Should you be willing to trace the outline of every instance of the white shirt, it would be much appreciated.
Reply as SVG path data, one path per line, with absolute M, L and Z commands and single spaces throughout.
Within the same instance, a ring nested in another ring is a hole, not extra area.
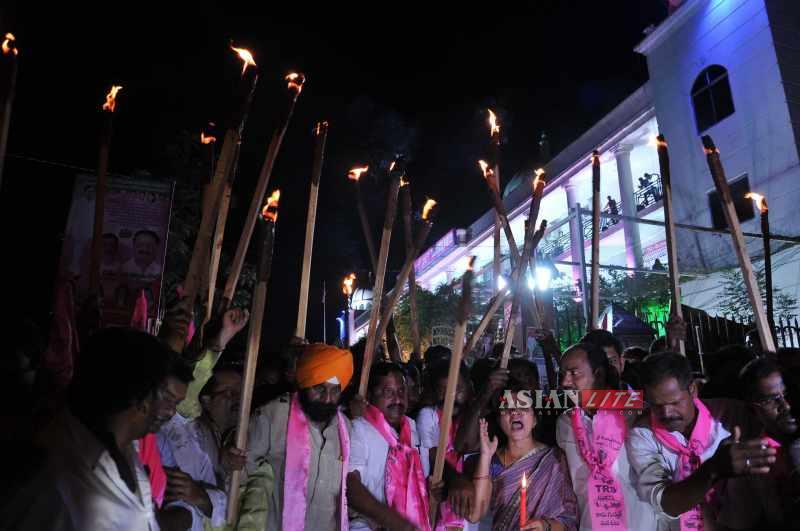
M 163 426 L 157 435 L 159 450 L 163 467 L 177 467 L 190 476 L 196 481 L 219 487 L 219 488 L 204 487 L 212 505 L 212 512 L 209 523 L 214 527 L 222 527 L 225 522 L 227 506 L 227 496 L 224 490 L 224 486 L 215 475 L 214 467 L 208 450 L 202 447 L 199 430 L 203 430 L 197 419 L 189 421 L 177 414 Z M 209 519 L 195 506 L 182 502 L 175 502 L 171 504 L 187 508 L 192 513 L 192 524 L 191 531 L 202 531 L 204 527 L 204 522 Z
M 55 421 L 47 437 L 49 453 L 45 467 L 30 484 L 20 490 L 9 506 L 0 513 L 0 529 L 13 529 L 63 531 L 158 531 L 149 481 L 132 444 L 123 450 L 123 455 L 134 475 L 136 492 L 132 492 L 120 475 L 116 463 L 104 445 L 79 421 L 65 409 Z
M 361 482 L 377 501 L 385 504 L 385 469 L 389 450 L 389 446 L 384 438 L 369 422 L 362 418 L 357 418 L 352 422 L 351 445 L 349 463 L 349 471 L 359 471 Z M 377 524 L 369 520 L 365 517 L 351 510 L 350 531 L 360 531 L 377 529 Z M 420 441 L 417 430 L 416 424 L 413 419 L 407 418 L 411 431 L 412 446 L 420 450 Z M 429 476 L 429 464 L 427 459 L 421 459 L 424 477 Z M 394 436 L 398 437 L 397 432 L 391 427 Z
M 571 480 L 578 501 L 581 530 L 591 531 L 592 527 L 588 490 L 589 474 L 589 468 L 582 456 L 578 447 L 573 429 L 570 409 L 558 418 L 556 430 L 556 438 L 558 446 L 564 451 L 568 462 Z M 628 529 L 640 531 L 658 530 L 658 519 L 654 510 L 649 504 L 639 499 L 635 487 L 633 475 L 625 446 L 619 452 L 611 470 L 620 483 L 625 502 Z M 592 420 L 585 411 L 580 410 L 587 437 L 591 439 L 593 432 Z
M 640 498 L 650 503 L 660 518 L 668 521 L 668 529 L 676 531 L 680 530 L 679 517 L 673 517 L 664 512 L 661 503 L 663 493 L 666 487 L 677 481 L 678 455 L 658 441 L 650 428 L 649 419 L 645 416 L 629 431 L 627 446 L 628 459 L 635 478 L 635 484 Z M 732 435 L 726 425 L 731 428 L 736 425 L 741 427 L 744 440 L 752 430 L 752 422 L 746 410 L 739 402 L 725 399 L 704 399 L 703 403 L 708 407 L 712 417 L 712 426 L 708 444 L 701 456 L 701 462 L 705 462 L 714 455 L 721 442 Z M 717 521 L 734 528 L 739 527 L 734 524 L 741 520 L 742 513 L 747 514 L 751 508 L 746 497 L 746 489 L 742 488 L 747 478 L 727 479 L 719 490 L 721 505 Z M 679 432 L 670 432 L 683 445 L 687 444 L 686 438 Z
M 156 261 L 154 261 L 143 270 L 140 265 L 135 262 L 133 257 L 122 265 L 122 271 L 127 274 L 135 275 L 152 278 L 160 276 L 162 271 L 161 264 Z
M 428 406 L 421 409 L 417 415 L 416 426 L 420 442 L 420 451 L 423 461 L 428 460 L 429 465 L 431 461 L 430 456 L 430 448 L 438 448 L 440 434 L 439 425 L 439 418 L 437 412 L 437 408 L 432 406 Z

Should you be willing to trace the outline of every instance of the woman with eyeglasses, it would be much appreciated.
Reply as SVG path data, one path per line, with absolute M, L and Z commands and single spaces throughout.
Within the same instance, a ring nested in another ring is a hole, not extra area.
M 517 530 L 560 531 L 577 529 L 577 501 L 571 485 L 566 461 L 560 451 L 537 440 L 534 433 L 537 422 L 537 417 L 532 407 L 532 397 L 527 393 L 512 388 L 503 395 L 489 420 L 480 419 L 480 434 L 481 448 L 479 456 L 470 462 L 475 490 L 475 503 L 470 512 L 469 521 L 479 522 L 490 510 L 493 514 L 492 529 L 496 531 Z M 525 515 L 520 517 L 522 482 L 524 476 L 526 480 Z M 490 437 L 490 430 L 496 435 Z

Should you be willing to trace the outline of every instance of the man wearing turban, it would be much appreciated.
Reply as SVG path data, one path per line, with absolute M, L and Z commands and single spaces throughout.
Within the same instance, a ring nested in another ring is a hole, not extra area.
M 275 482 L 267 507 L 267 529 L 281 531 L 345 531 L 349 526 L 344 485 L 348 467 L 350 422 L 338 408 L 341 394 L 353 377 L 353 358 L 350 351 L 324 344 L 318 343 L 305 346 L 297 362 L 296 374 L 297 388 L 294 393 L 284 395 L 257 409 L 251 420 L 248 435 L 248 471 L 253 471 L 266 460 L 274 470 Z

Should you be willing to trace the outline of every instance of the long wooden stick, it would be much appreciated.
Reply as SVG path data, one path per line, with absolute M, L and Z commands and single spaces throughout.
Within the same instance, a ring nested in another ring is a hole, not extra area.
M 234 165 L 244 126 L 246 122 L 259 74 L 254 67 L 243 72 L 236 105 L 229 119 L 219 156 L 215 167 L 214 174 L 202 206 L 201 220 L 183 287 L 185 297 L 191 301 L 195 300 L 200 284 L 202 269 L 209 267 L 210 249 L 215 223 L 218 217 L 217 210 L 221 203 L 220 199 L 227 181 Z M 185 344 L 185 337 L 174 334 L 166 339 L 169 346 L 177 352 L 181 352 Z
M 500 194 L 500 157 L 501 129 L 496 116 L 490 109 L 488 109 L 489 115 L 490 134 L 489 151 L 489 161 L 492 166 L 492 170 L 490 185 Z M 497 210 L 494 217 L 493 238 L 493 292 L 497 293 L 501 292 L 498 280 L 502 273 L 502 261 L 501 238 L 502 221 Z
M 375 279 L 372 294 L 372 303 L 359 389 L 359 393 L 362 397 L 366 395 L 370 371 L 375 348 L 378 338 L 377 334 L 378 320 L 381 310 L 381 304 L 383 293 L 384 280 L 387 264 L 392 231 L 396 215 L 398 194 L 401 177 L 399 173 L 393 177 L 389 187 L 385 217 Z
M 361 225 L 368 251 L 372 269 L 374 275 L 377 275 L 378 262 L 377 255 L 374 244 L 374 238 L 369 221 L 365 206 L 363 202 L 362 194 L 360 185 L 360 181 L 357 179 L 355 180 L 357 208 Z
M 591 330 L 598 326 L 600 306 L 599 293 L 600 284 L 599 279 L 600 245 L 600 212 L 601 208 L 600 187 L 601 176 L 600 175 L 600 160 L 598 151 L 594 150 L 592 156 L 592 245 L 591 282 L 591 311 L 590 315 L 591 323 L 588 328 Z
M 488 307 L 478 326 L 469 338 L 463 352 L 469 354 L 474 349 L 478 341 L 491 321 L 494 315 L 504 302 L 508 300 L 510 292 L 506 289 L 494 295 L 490 302 Z
M 443 476 L 447 444 L 451 426 L 456 392 L 460 371 L 461 362 L 464 349 L 464 342 L 467 323 L 471 309 L 471 297 L 473 273 L 472 268 L 475 258 L 471 257 L 469 266 L 462 278 L 462 294 L 457 312 L 452 355 L 451 355 L 443 407 L 439 428 L 440 433 L 432 475 L 434 483 L 441 481 Z M 431 494 L 430 512 L 431 522 L 433 525 L 437 516 L 437 504 Z
M 223 308 L 227 308 L 233 298 L 256 222 L 263 204 L 265 195 L 278 153 L 292 116 L 296 102 L 302 89 L 304 78 L 301 74 L 290 74 L 287 78 L 289 97 L 287 106 L 270 141 L 265 158 L 260 171 L 256 187 L 254 192 L 228 276 L 223 294 Z M 289 78 L 294 75 L 299 76 L 294 80 Z
M 262 219 L 260 257 L 256 283 L 251 306 L 251 313 L 242 389 L 236 433 L 236 447 L 245 451 L 247 444 L 250 412 L 263 324 L 264 310 L 266 302 L 268 282 L 271 272 L 271 266 L 274 243 L 275 227 L 274 221 Z M 241 470 L 232 472 L 228 502 L 228 523 L 234 526 L 238 517 L 241 476 Z
M 229 211 L 232 193 L 232 184 L 230 179 L 224 186 L 217 215 L 211 253 L 211 257 L 209 271 L 209 279 L 206 322 L 211 318 L 216 291 L 216 283 L 219 271 L 219 266 L 221 258 L 223 239 Z
M 415 270 L 412 264 L 408 278 L 408 291 L 410 314 L 410 323 L 413 349 L 412 358 L 421 359 L 421 339 L 419 330 L 419 326 L 416 293 L 416 281 Z M 412 205 L 410 187 L 407 183 L 401 187 L 401 208 L 404 227 L 404 232 L 407 257 L 415 253 L 415 247 L 413 239 L 413 232 L 411 211 Z
M 294 337 L 305 338 L 308 303 L 308 296 L 310 284 L 310 273 L 316 216 L 318 194 L 324 158 L 324 154 L 328 128 L 328 123 L 323 121 L 318 123 L 314 131 L 315 142 L 312 169 L 307 216 L 304 251 L 301 278 L 298 313 Z
M 720 158 L 719 153 L 710 135 L 703 135 L 702 140 L 710 172 L 719 195 L 724 215 L 731 232 L 732 241 L 740 266 L 747 291 L 754 314 L 754 318 L 761 342 L 762 348 L 767 352 L 775 352 L 776 350 L 757 282 L 745 244 L 741 228 L 731 193 Z
M 425 222 L 417 236 L 417 241 L 414 245 L 413 250 L 406 258 L 406 260 L 401 270 L 396 279 L 394 288 L 383 306 L 379 328 L 377 337 L 382 338 L 387 330 L 389 321 L 391 321 L 394 309 L 402 291 L 403 286 L 409 277 L 410 273 L 413 268 L 415 259 L 421 250 L 429 234 L 432 227 L 432 222 Z
M 677 253 L 677 241 L 675 235 L 674 217 L 671 188 L 671 173 L 668 146 L 664 136 L 660 134 L 656 139 L 663 193 L 662 193 L 665 223 L 665 233 L 671 301 L 671 313 L 682 320 L 682 312 Z M 678 347 L 681 354 L 686 355 L 684 340 L 680 340 Z
M 8 32 L 5 36 L 0 57 L 0 61 L 3 66 L 3 70 L 9 73 L 0 81 L 3 85 L 0 89 L 0 129 L 0 189 L 2 186 L 2 180 L 10 126 L 11 116 L 16 88 L 18 65 L 17 58 L 18 52 L 12 35 Z
M 519 249 L 509 223 L 507 213 L 498 190 L 494 188 L 494 186 L 488 183 L 488 177 L 487 179 L 487 183 L 494 208 L 499 218 L 507 240 L 511 257 L 512 267 L 516 264 L 520 257 L 519 254 Z

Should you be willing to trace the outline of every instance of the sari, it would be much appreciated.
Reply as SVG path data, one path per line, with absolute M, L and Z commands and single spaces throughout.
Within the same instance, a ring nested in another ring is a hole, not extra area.
M 515 531 L 519 529 L 520 492 L 523 473 L 528 481 L 527 496 L 528 521 L 539 518 L 545 518 L 562 523 L 567 531 L 577 530 L 578 516 L 577 500 L 573 491 L 566 461 L 560 450 L 552 447 L 545 447 L 531 452 L 508 467 L 503 466 L 497 455 L 493 456 L 490 472 L 493 483 L 491 505 L 493 513 L 492 531 Z

